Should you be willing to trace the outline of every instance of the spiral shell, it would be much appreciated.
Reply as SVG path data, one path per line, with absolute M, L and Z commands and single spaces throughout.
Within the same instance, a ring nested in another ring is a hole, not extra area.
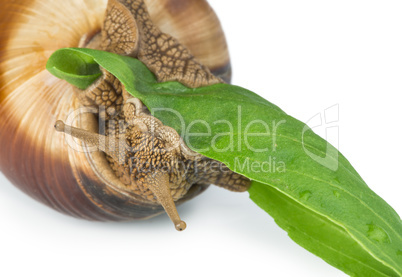
M 107 170 L 106 162 L 95 162 L 82 146 L 78 145 L 75 150 L 70 147 L 63 136 L 57 135 L 53 127 L 54 123 L 57 119 L 71 117 L 81 106 L 70 85 L 50 75 L 44 68 L 49 57 L 55 50 L 65 47 L 77 47 L 83 37 L 90 37 L 99 32 L 101 28 L 107 4 L 107 0 L 81 0 L 63 1 L 41 0 L 32 1 L 18 0 L 14 1 L 1 1 L 2 7 L 0 14 L 0 131 L 0 169 L 13 184 L 37 200 L 61 212 L 77 217 L 93 220 L 124 220 L 149 217 L 163 212 L 163 208 L 158 204 L 146 202 L 115 184 L 116 177 Z M 230 78 L 230 64 L 226 43 L 218 19 L 206 2 L 202 0 L 146 0 L 151 17 L 163 32 L 170 33 L 190 49 L 194 55 L 214 73 L 226 79 Z M 180 202 L 186 201 L 205 190 L 206 186 L 195 185 Z M 88 129 L 96 128 L 96 123 L 93 118 L 89 118 L 76 122 Z M 100 158 L 95 160 L 102 161 L 102 153 L 94 153 Z

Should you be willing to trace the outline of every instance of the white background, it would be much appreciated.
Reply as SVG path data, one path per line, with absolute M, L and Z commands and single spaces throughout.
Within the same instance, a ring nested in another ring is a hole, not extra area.
M 400 175 L 402 165 L 400 96 L 402 89 L 402 3 L 398 1 L 343 0 L 333 1 L 292 0 L 270 1 L 231 1 L 215 0 L 212 4 L 221 20 L 227 35 L 234 71 L 233 83 L 259 93 L 291 115 L 304 121 L 334 105 L 339 103 L 339 148 L 372 189 L 389 203 L 398 213 L 402 215 L 402 187 Z M 183 232 L 176 232 L 166 215 L 142 222 L 118 223 L 87 222 L 62 215 L 27 197 L 0 175 L 0 246 L 0 276 L 161 276 L 311 276 L 346 276 L 342 272 L 330 266 L 291 241 L 272 219 L 248 199 L 248 194 L 235 194 L 213 187 L 196 199 L 181 206 L 178 211 L 189 227 Z M 316 129 L 321 135 L 323 130 Z

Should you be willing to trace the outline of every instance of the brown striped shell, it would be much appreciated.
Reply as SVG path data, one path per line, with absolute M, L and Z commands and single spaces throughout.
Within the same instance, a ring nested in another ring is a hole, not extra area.
M 74 115 L 74 111 L 82 106 L 74 94 L 71 86 L 49 74 L 44 68 L 49 57 L 55 50 L 65 47 L 77 47 L 84 36 L 89 37 L 100 31 L 107 4 L 107 0 L 82 0 L 62 1 L 42 0 L 30 1 L 24 0 L 8 1 L 2 0 L 0 14 L 0 169 L 10 181 L 23 191 L 39 201 L 61 212 L 77 217 L 93 220 L 124 220 L 149 217 L 163 212 L 163 208 L 158 204 L 146 202 L 120 187 L 115 185 L 113 173 L 98 169 L 106 167 L 98 165 L 104 160 L 99 152 L 91 155 L 99 155 L 98 159 L 93 159 L 79 144 L 77 149 L 72 149 L 67 143 L 64 136 L 57 135 L 53 127 L 54 123 L 57 119 Z M 161 30 L 174 36 L 190 50 L 202 63 L 210 68 L 212 72 L 228 80 L 230 76 L 230 63 L 225 39 L 218 20 L 206 1 L 202 0 L 146 0 L 152 20 Z M 188 200 L 205 190 L 206 186 L 195 185 L 179 203 Z M 97 124 L 89 117 L 76 123 L 81 127 L 90 129 Z

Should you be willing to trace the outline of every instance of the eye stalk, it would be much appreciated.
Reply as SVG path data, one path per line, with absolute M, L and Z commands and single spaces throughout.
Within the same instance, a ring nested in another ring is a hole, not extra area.
M 91 146 L 95 146 L 101 151 L 105 152 L 106 154 L 110 156 L 117 161 L 122 162 L 121 157 L 119 154 L 119 147 L 115 144 L 120 144 L 121 149 L 127 149 L 127 148 L 124 142 L 120 140 L 110 139 L 109 137 L 85 130 L 67 125 L 62 121 L 58 120 L 55 124 L 56 131 L 65 133 L 81 140 Z

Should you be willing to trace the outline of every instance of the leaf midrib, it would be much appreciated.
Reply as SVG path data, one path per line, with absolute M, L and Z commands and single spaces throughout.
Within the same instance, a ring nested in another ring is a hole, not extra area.
M 392 266 L 380 259 L 376 256 L 363 245 L 360 240 L 359 240 L 342 224 L 330 218 L 316 210 L 312 208 L 306 206 L 295 198 L 281 190 L 277 187 L 267 182 L 265 184 L 275 189 L 284 195 L 300 205 L 306 209 L 325 218 L 331 222 L 338 226 L 347 232 L 352 239 L 357 242 L 360 246 L 361 247 L 375 259 L 379 262 L 388 267 L 399 274 L 401 274 L 400 272 L 395 269 L 396 268 Z M 387 255 L 384 256 L 389 257 L 392 262 L 394 260 Z M 382 251 L 378 251 L 380 252 L 384 254 Z M 357 233 L 361 233 L 357 231 Z M 261 181 L 256 181 L 259 182 Z M 353 229 L 355 228 L 350 228 Z

